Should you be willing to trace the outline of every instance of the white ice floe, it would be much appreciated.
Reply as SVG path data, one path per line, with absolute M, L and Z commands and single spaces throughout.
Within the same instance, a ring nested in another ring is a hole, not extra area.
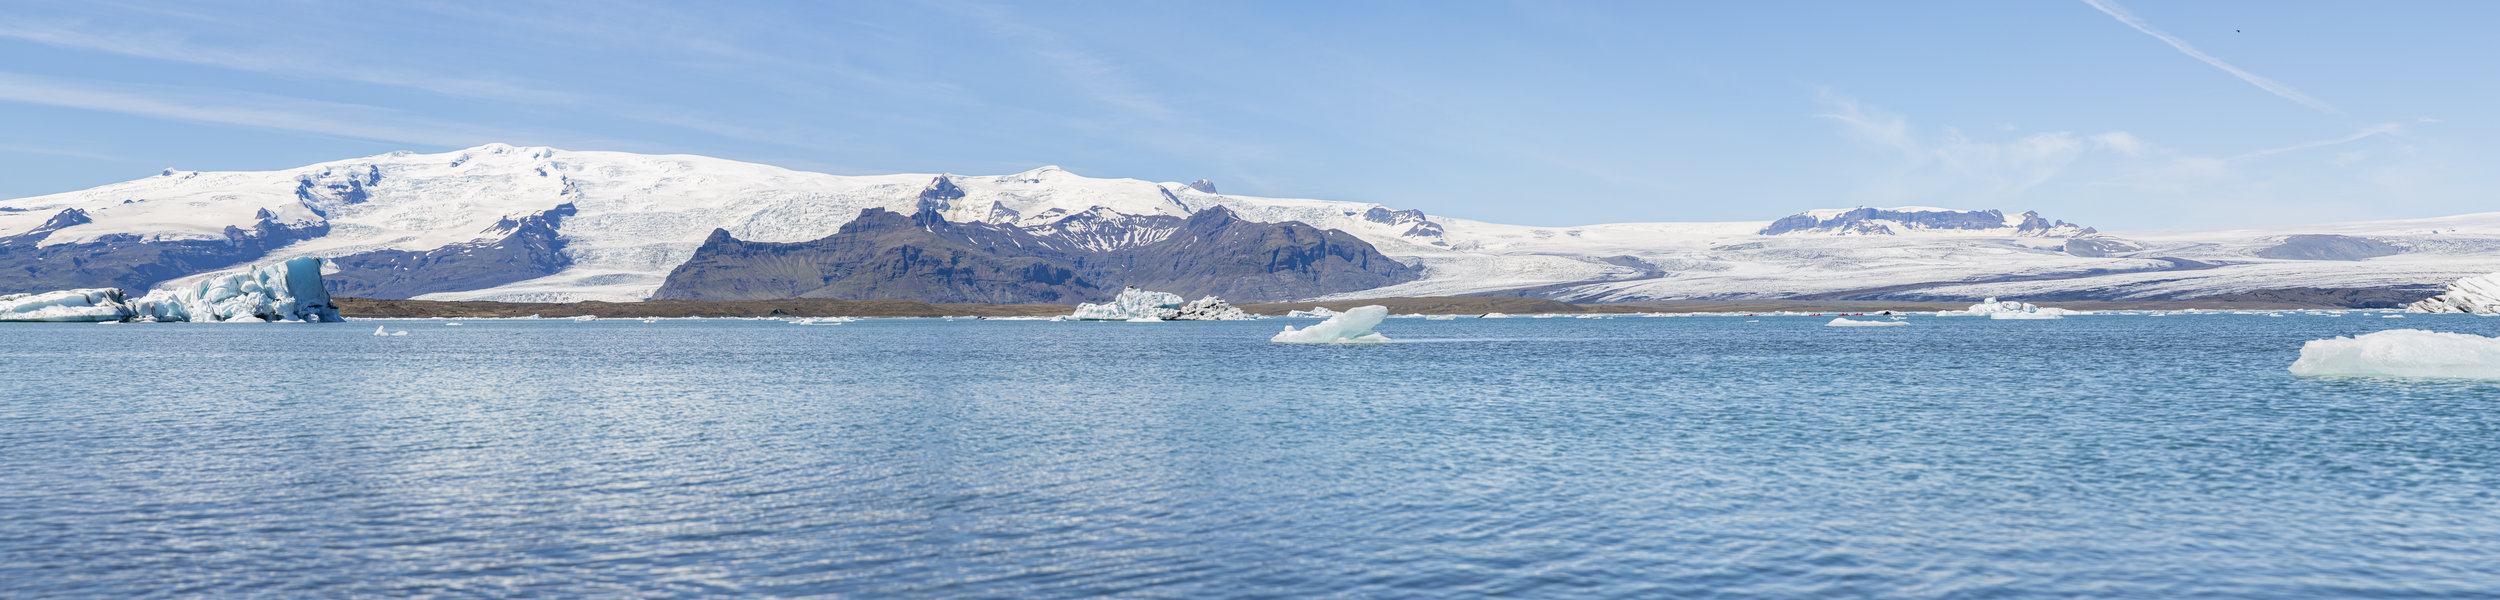
M 1423 318 L 1427 320 L 1456 320 L 1460 315 L 1425 315 Z
M 1872 327 L 1895 326 L 1906 326 L 1912 324 L 1905 321 L 1861 321 L 1844 318 L 1836 318 L 1824 325 L 1830 327 Z
M 24 294 L 0 295 L 0 321 L 47 322 L 118 322 L 126 318 L 128 313 L 123 292 L 114 288 L 95 288 Z
M 2391 314 L 2380 317 L 2386 319 L 2393 319 L 2404 318 L 2404 315 L 2397 315 Z
M 1339 312 L 1325 307 L 1315 307 L 1309 310 L 1298 310 L 1290 311 L 1287 316 L 1289 318 L 1332 318 L 1340 314 Z
M 1316 344 L 1325 343 L 1348 344 L 1375 343 L 1386 343 L 1392 340 L 1372 330 L 1387 317 L 1388 311 L 1384 306 L 1373 305 L 1353 308 L 1333 316 L 1322 322 L 1298 330 L 1289 326 L 1272 338 L 1271 342 Z
M 1938 316 L 1985 316 L 1993 318 L 2017 319 L 2032 318 L 2057 318 L 2064 315 L 2089 314 L 2085 312 L 2051 307 L 2042 307 L 2022 302 L 2002 301 L 1990 296 L 1981 303 L 1975 304 L 1966 310 L 1956 311 L 1939 311 Z M 2002 315 L 2027 315 L 2025 316 L 2000 316 Z
M 388 331 L 385 326 L 378 326 L 372 335 L 377 337 L 400 336 L 404 336 L 408 335 L 405 330 L 397 331 Z
M 2288 368 L 2293 374 L 2307 376 L 2361 376 L 2500 379 L 2500 339 L 2468 334 L 2402 329 L 2306 342 L 2301 349 L 2300 357 Z
M 1510 318 L 1510 315 L 1498 312 L 1490 312 L 1482 315 L 1478 318 L 1492 319 Z
M 2500 314 L 2500 272 L 2463 278 L 2451 283 L 2444 294 L 2410 304 L 2406 310 L 2415 313 L 2445 313 Z

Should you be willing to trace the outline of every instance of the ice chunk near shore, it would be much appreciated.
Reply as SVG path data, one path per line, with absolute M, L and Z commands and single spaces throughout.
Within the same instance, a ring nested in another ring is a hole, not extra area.
M 1132 286 L 1126 288 L 1108 304 L 1081 304 L 1069 318 L 1073 320 L 1126 321 L 1142 318 L 1161 320 L 1169 319 L 1179 314 L 1184 300 L 1176 294 L 1144 290 Z
M 1272 338 L 1271 342 L 1290 343 L 1319 344 L 1324 343 L 1351 344 L 1386 343 L 1392 340 L 1372 330 L 1387 317 L 1388 312 L 1385 306 L 1372 305 L 1353 308 L 1333 316 L 1322 322 L 1298 330 L 1289 326 Z
M 1175 320 L 1198 321 L 1217 321 L 1250 320 L 1256 319 L 1244 311 L 1225 302 L 1221 298 L 1210 295 L 1180 306 L 1178 314 L 1171 318 Z
M 129 312 L 123 291 L 113 288 L 96 288 L 22 294 L 0 295 L 0 321 L 21 322 L 117 322 L 125 319 Z
M 320 274 L 321 259 L 297 258 L 283 262 L 205 274 L 165 284 L 143 297 L 128 303 L 136 320 L 166 322 L 247 322 L 252 321 L 339 322 L 344 321 L 326 291 Z
M 2413 313 L 2462 313 L 2488 315 L 2500 314 L 2500 273 L 2482 275 L 2463 278 L 2451 283 L 2443 294 L 2408 305 L 2405 311 Z
M 2402 329 L 2306 342 L 2301 349 L 2300 356 L 2289 368 L 2292 374 L 2304 376 L 2354 376 L 2500 379 L 2500 338 L 2409 329 Z
M 1141 289 L 1132 286 L 1126 288 L 1108 304 L 1080 304 L 1073 314 L 1068 316 L 1068 320 L 1113 321 L 1127 321 L 1134 322 L 1176 320 L 1249 320 L 1255 318 L 1215 296 L 1202 297 L 1198 300 L 1184 303 L 1180 295 Z
M 2051 319 L 2066 315 L 2089 314 L 2085 312 L 2051 307 L 2042 307 L 2023 302 L 2003 301 L 1991 297 L 1965 310 L 1957 311 L 1939 311 L 1938 316 L 1985 316 L 1993 318 L 2018 319 L 2034 318 Z M 2020 315 L 2018 316 L 1999 316 L 2001 315 Z
M 395 331 L 388 331 L 385 326 L 378 326 L 372 335 L 377 337 L 400 336 L 405 336 L 409 334 L 405 330 Z
M 1861 321 L 1844 318 L 1836 318 L 1826 324 L 1827 327 L 1870 327 L 1903 326 L 1912 325 L 1905 321 Z

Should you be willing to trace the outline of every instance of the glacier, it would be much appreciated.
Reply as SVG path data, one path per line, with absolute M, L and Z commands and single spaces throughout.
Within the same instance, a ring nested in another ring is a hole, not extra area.
M 2307 342 L 2302 346 L 2299 358 L 2288 368 L 2292 374 L 2304 376 L 2356 376 L 2433 378 L 2500 379 L 2500 338 L 2412 329 L 2400 329 Z
M 123 291 L 115 288 L 97 288 L 21 294 L 0 295 L 0 322 L 117 322 L 126 319 L 128 310 Z
M 2500 272 L 2463 278 L 2451 283 L 2443 294 L 2416 302 L 2406 307 L 2407 312 L 2418 313 L 2462 313 L 2487 315 L 2500 314 Z
M 1254 317 L 1214 296 L 1209 296 L 1185 303 L 1180 295 L 1164 292 L 1152 291 L 1129 286 L 1110 302 L 1101 304 L 1081 303 L 1067 320 L 1102 321 L 1222 320 L 1248 320 Z
M 122 290 L 109 288 L 74 290 L 0 296 L 0 321 L 145 322 L 344 322 L 327 292 L 321 276 L 322 260 L 313 258 L 298 258 L 276 263 L 210 273 L 172 281 L 135 300 L 125 299 Z
M 1387 317 L 1388 311 L 1385 306 L 1372 305 L 1353 308 L 1333 316 L 1322 322 L 1298 330 L 1289 326 L 1282 332 L 1271 338 L 1271 342 L 1310 344 L 1370 344 L 1391 342 L 1388 338 L 1372 330 Z

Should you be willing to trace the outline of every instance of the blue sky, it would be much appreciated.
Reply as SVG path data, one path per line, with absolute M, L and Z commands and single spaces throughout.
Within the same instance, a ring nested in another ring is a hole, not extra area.
M 1907 204 L 2034 211 L 2107 229 L 2257 225 L 2497 211 L 2500 78 L 2488 63 L 2500 54 L 2500 3 L 2109 2 L 1728 3 L 1398 2 L 929 2 L 9 3 L 0 10 L 0 198 L 59 192 L 145 176 L 159 169 L 266 170 L 398 150 L 437 151 L 489 142 L 714 156 L 843 174 L 900 172 L 1007 173 L 1053 163 L 1085 175 L 1175 181 L 1209 178 L 1231 193 L 1370 201 L 1466 218 L 1545 225 L 1622 221 L 1766 220 L 1807 208 Z

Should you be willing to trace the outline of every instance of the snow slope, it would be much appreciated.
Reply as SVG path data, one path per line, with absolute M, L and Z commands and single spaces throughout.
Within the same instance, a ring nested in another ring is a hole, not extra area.
M 1812 210 L 1774 221 L 1710 223 L 1622 223 L 1567 227 L 1518 226 L 1423 214 L 1370 203 L 1217 194 L 1214 186 L 1081 176 L 1053 166 L 995 177 L 922 174 L 839 176 L 699 156 L 563 150 L 490 144 L 441 154 L 394 153 L 278 171 L 209 173 L 179 171 L 75 192 L 0 201 L 0 238 L 33 230 L 66 208 L 82 209 L 93 221 L 45 233 L 42 245 L 92 241 L 122 234 L 142 240 L 219 239 L 229 226 L 326 224 L 329 233 L 273 251 L 263 262 L 302 256 L 334 257 L 376 250 L 422 251 L 495 238 L 494 224 L 573 205 L 559 229 L 570 264 L 552 275 L 487 288 L 430 294 L 423 298 L 555 301 L 644 299 L 717 227 L 753 241 L 804 241 L 830 235 L 866 207 L 908 212 L 929 203 L 951 220 L 1079 229 L 1087 245 L 1147 244 L 1169 234 L 1169 224 L 1132 227 L 1122 216 L 1181 216 L 1222 205 L 1253 221 L 1296 221 L 1355 234 L 1389 256 L 1426 268 L 1425 279 L 1341 296 L 1372 297 L 1501 293 L 1586 301 L 1808 297 L 2034 298 L 2046 295 L 2167 298 L 2295 287 L 2436 287 L 2462 277 L 2500 270 L 2500 213 L 2428 219 L 2253 229 L 2101 233 L 2035 216 L 1916 207 Z M 2098 243 L 2120 250 L 2079 257 L 2065 248 Z M 2360 260 L 2301 260 L 2268 257 L 2352 254 Z M 1774 223 L 1792 223 L 1781 235 L 1762 235 Z

